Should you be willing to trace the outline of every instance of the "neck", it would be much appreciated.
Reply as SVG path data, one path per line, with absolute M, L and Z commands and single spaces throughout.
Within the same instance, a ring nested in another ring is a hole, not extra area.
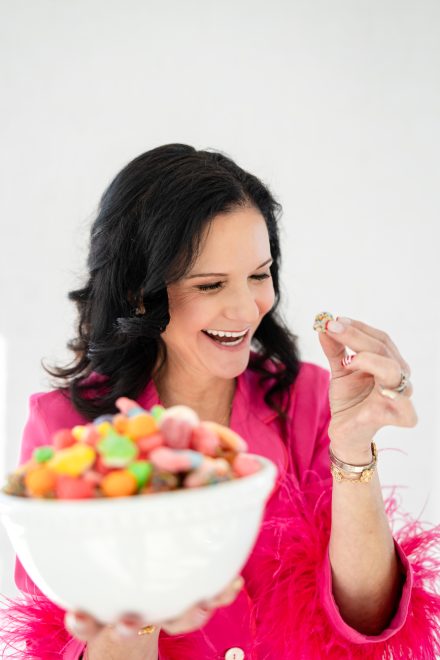
M 236 386 L 236 379 L 223 379 L 211 376 L 192 375 L 177 369 L 171 370 L 166 363 L 159 372 L 152 376 L 161 402 L 166 408 L 176 405 L 186 405 L 194 410 L 202 421 L 213 421 L 225 425 L 229 425 L 233 399 Z

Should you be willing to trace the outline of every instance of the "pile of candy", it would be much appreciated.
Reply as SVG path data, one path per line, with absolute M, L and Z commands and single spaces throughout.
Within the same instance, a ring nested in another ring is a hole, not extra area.
M 77 499 L 128 496 L 204 486 L 230 480 L 257 472 L 261 466 L 257 459 L 247 453 L 247 443 L 231 429 L 213 422 L 201 422 L 194 410 L 186 406 L 174 406 L 167 409 L 155 405 L 149 412 L 131 400 L 123 397 L 115 401 L 120 414 L 101 416 L 91 423 L 57 431 L 52 438 L 52 445 L 36 447 L 30 460 L 10 474 L 3 492 L 15 496 L 52 499 Z

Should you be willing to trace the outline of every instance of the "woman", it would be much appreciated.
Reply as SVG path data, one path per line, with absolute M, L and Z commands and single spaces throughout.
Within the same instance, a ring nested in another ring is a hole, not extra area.
M 10 617 L 20 613 L 22 625 L 8 639 L 26 639 L 29 657 L 104 658 L 157 659 L 216 658 L 241 659 L 397 657 L 434 658 L 440 646 L 434 618 L 439 614 L 439 597 L 428 589 L 435 567 L 429 563 L 428 548 L 440 531 L 423 532 L 414 525 L 393 538 L 388 519 L 393 500 L 384 505 L 376 464 L 374 436 L 385 425 L 413 427 L 418 420 L 411 401 L 410 369 L 387 334 L 360 321 L 343 318 L 319 325 L 319 339 L 331 371 L 300 361 L 296 341 L 278 316 L 280 251 L 277 223 L 279 206 L 263 183 L 220 153 L 200 151 L 184 144 L 170 144 L 146 152 L 127 165 L 105 191 L 92 231 L 88 262 L 89 278 L 84 288 L 70 293 L 79 310 L 78 336 L 69 344 L 76 356 L 72 365 L 51 372 L 63 381 L 56 391 L 31 397 L 31 413 L 23 436 L 20 463 L 28 459 L 36 445 L 46 443 L 48 432 L 113 411 L 118 396 L 134 397 L 142 406 L 187 404 L 202 418 L 230 425 L 247 439 L 251 451 L 270 457 L 279 467 L 278 485 L 267 506 L 261 533 L 241 576 L 212 601 L 199 604 L 174 622 L 144 622 L 129 614 L 117 625 L 101 625 L 83 613 L 65 613 L 39 595 L 17 560 L 16 582 L 31 600 L 9 608 Z M 356 353 L 348 358 L 346 347 Z

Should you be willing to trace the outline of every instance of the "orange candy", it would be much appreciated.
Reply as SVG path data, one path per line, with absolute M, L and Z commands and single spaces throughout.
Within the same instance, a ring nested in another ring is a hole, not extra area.
M 126 416 L 122 414 L 117 414 L 113 416 L 113 418 L 112 423 L 115 430 L 119 433 L 123 435 L 125 434 L 127 430 L 128 420 Z
M 115 470 L 104 476 L 100 485 L 102 491 L 106 497 L 117 497 L 130 496 L 136 493 L 138 489 L 137 481 L 134 475 L 127 470 L 123 469 L 124 470 Z
M 247 452 L 248 446 L 245 440 L 230 428 L 211 421 L 204 421 L 201 425 L 218 435 L 223 446 L 236 452 Z
M 26 487 L 30 495 L 34 497 L 42 497 L 54 491 L 56 485 L 57 475 L 43 464 L 32 469 L 26 474 L 24 479 Z
M 154 433 L 158 430 L 156 422 L 153 416 L 146 413 L 141 413 L 132 417 L 128 418 L 125 433 L 130 437 L 135 440 L 148 436 Z

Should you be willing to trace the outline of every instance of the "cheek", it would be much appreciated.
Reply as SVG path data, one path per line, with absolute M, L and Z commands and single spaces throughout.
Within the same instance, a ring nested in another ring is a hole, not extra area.
M 261 290 L 257 298 L 257 304 L 261 315 L 263 315 L 270 311 L 273 306 L 275 302 L 275 292 L 272 283 L 268 286 Z
M 170 314 L 169 333 L 176 331 L 180 334 L 182 330 L 190 331 L 195 328 L 200 329 L 206 321 L 207 311 L 209 311 L 209 306 L 202 296 L 192 292 L 183 292 L 169 297 L 169 310 Z

